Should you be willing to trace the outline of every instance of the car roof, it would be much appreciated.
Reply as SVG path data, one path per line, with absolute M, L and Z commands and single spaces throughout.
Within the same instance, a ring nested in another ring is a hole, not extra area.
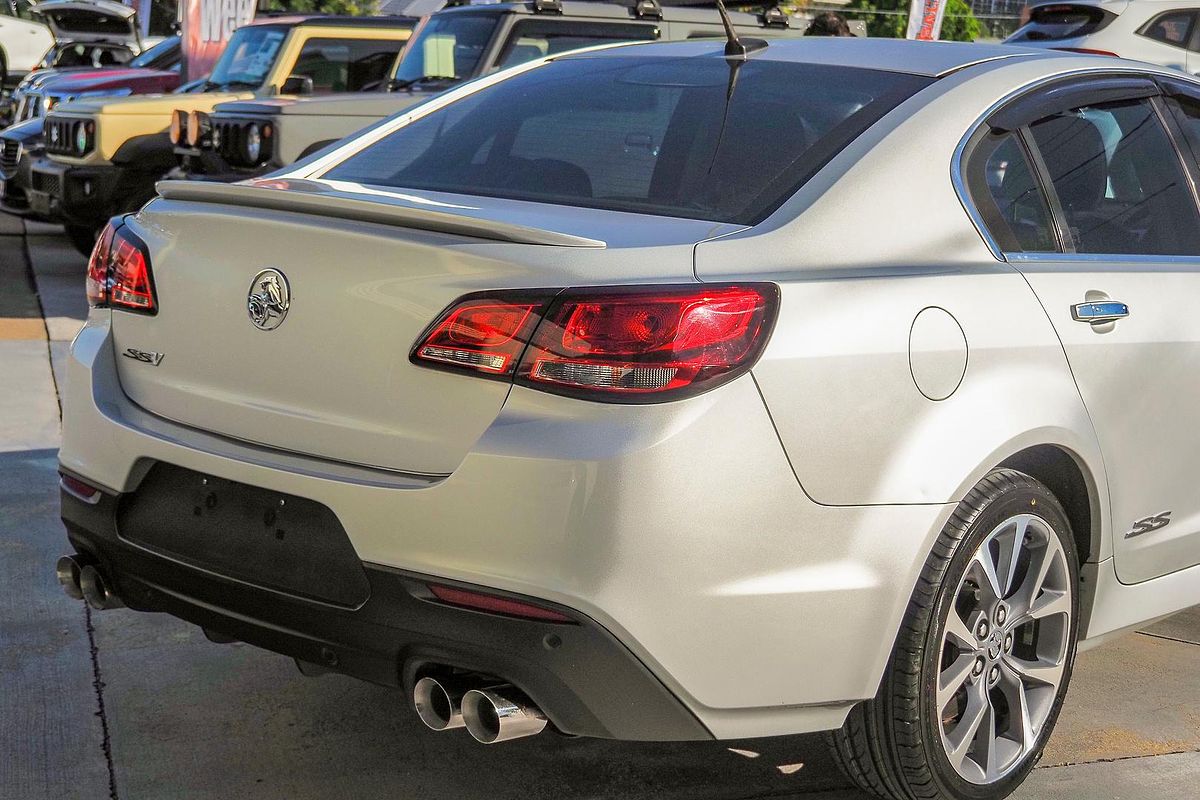
M 299 15 L 287 15 L 271 16 L 258 16 L 244 27 L 270 25 L 294 27 L 313 26 L 346 27 L 377 27 L 381 28 L 412 27 L 418 22 L 418 18 L 403 16 L 365 16 L 361 17 L 345 16 Z
M 1051 50 L 999 44 L 991 45 L 953 42 L 851 37 L 800 37 L 771 39 L 768 47 L 751 54 L 750 60 L 780 61 L 872 69 L 931 77 L 939 77 L 973 65 L 992 61 L 1014 59 L 1070 59 L 1072 55 Z M 724 55 L 724 39 L 700 40 L 624 45 L 559 56 L 558 58 L 600 58 L 636 55 L 640 57 L 695 57 Z
M 639 14 L 637 0 L 560 0 L 561 10 L 554 12 L 539 12 L 531 0 L 511 0 L 504 2 L 494 2 L 490 0 L 467 0 L 448 5 L 439 11 L 438 15 L 463 13 L 468 14 L 526 14 L 551 18 L 574 17 L 605 18 L 651 22 L 659 20 L 656 16 Z M 705 0 L 665 0 L 657 10 L 665 21 L 705 21 L 718 19 L 716 5 Z M 734 21 L 741 25 L 754 24 L 760 21 L 760 15 L 732 9 L 729 13 Z

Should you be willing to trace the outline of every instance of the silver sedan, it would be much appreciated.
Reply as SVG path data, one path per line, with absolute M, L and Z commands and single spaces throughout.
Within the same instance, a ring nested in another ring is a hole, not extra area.
M 404 688 L 427 724 L 492 743 L 542 731 L 628 739 L 735 738 L 830 730 L 834 754 L 858 784 L 884 798 L 1003 798 L 1029 773 L 1052 732 L 1078 648 L 1200 601 L 1200 320 L 1185 309 L 1200 292 L 1200 84 L 1181 75 L 1107 58 L 945 43 L 813 39 L 618 46 L 544 59 L 464 85 L 273 176 L 235 186 L 164 182 L 159 199 L 107 228 L 90 263 L 91 318 L 73 347 L 64 405 L 63 514 L 75 552 L 58 564 L 64 588 L 97 606 L 166 611 L 203 626 L 215 640 L 239 639 L 294 656 L 306 671 L 335 670 Z

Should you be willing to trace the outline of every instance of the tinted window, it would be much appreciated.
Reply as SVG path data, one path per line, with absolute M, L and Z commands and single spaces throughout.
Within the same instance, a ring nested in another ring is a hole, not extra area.
M 1004 251 L 1050 252 L 1058 250 L 1048 203 L 1039 186 L 1024 149 L 1015 133 L 993 134 L 987 136 L 974 149 L 967 169 L 969 188 L 974 203 L 993 237 Z
M 132 30 L 132 24 L 130 20 L 86 10 L 64 9 L 44 15 L 54 22 L 63 32 L 76 33 L 129 35 Z
M 331 169 L 324 177 L 368 184 L 501 197 L 683 217 L 754 224 L 770 213 L 826 162 L 888 111 L 931 81 L 924 78 L 872 70 L 756 60 L 733 65 L 720 58 L 660 58 L 611 56 L 566 58 L 509 79 L 414 121 Z
M 1185 47 L 1190 38 L 1195 19 L 1195 11 L 1171 11 L 1158 16 L 1144 26 L 1139 32 L 1143 36 L 1174 46 Z
M 180 38 L 176 36 L 168 38 L 151 48 L 143 52 L 130 62 L 131 67 L 165 70 L 178 68 L 181 58 Z
M 272 67 L 287 34 L 287 29 L 267 26 L 249 26 L 236 31 L 212 70 L 208 85 L 212 87 L 257 87 L 262 84 Z
M 499 68 L 512 66 L 561 52 L 616 41 L 651 41 L 658 39 L 659 31 L 656 26 L 648 25 L 558 22 L 554 21 L 526 20 L 516 24 L 498 63 Z
M 1046 41 L 1067 39 L 1089 35 L 1096 32 L 1109 24 L 1116 16 L 1093 5 L 1061 4 L 1037 6 L 1031 10 L 1029 22 L 1013 34 L 1008 41 Z
M 396 40 L 350 40 L 313 38 L 305 43 L 290 73 L 312 78 L 314 94 L 360 91 L 370 85 L 377 85 L 388 75 L 404 43 Z
M 395 79 L 402 84 L 414 85 L 424 81 L 435 84 L 444 84 L 473 77 L 500 18 L 494 14 L 451 14 L 432 16 L 410 43 L 397 69 Z
M 1167 100 L 1168 105 L 1172 110 L 1188 141 L 1190 151 L 1193 159 L 1200 159 L 1200 99 L 1187 97 L 1175 97 Z
M 1200 255 L 1200 216 L 1179 159 L 1163 125 L 1148 100 L 1139 100 L 1086 107 L 1038 121 L 1031 126 L 1032 135 L 1045 162 L 1077 252 L 1105 254 Z
M 91 67 L 99 68 L 127 64 L 133 57 L 132 51 L 122 46 L 85 44 L 55 45 L 47 54 L 41 64 L 43 68 L 54 67 L 58 68 Z

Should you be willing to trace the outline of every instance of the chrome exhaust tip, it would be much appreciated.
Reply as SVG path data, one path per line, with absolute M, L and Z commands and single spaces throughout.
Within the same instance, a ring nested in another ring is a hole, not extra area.
M 462 712 L 463 690 L 449 683 L 444 683 L 432 677 L 424 677 L 416 682 L 413 693 L 413 702 L 419 718 L 431 730 L 442 731 L 460 728 L 465 725 Z
M 83 597 L 94 610 L 105 610 L 120 607 L 125 605 L 115 593 L 110 583 L 95 565 L 88 564 L 80 570 L 79 585 Z
M 461 708 L 464 723 L 472 737 L 482 744 L 492 744 L 539 734 L 547 727 L 547 720 L 540 710 L 524 699 L 519 699 L 513 687 L 499 687 L 495 689 L 472 689 L 463 696 Z
M 80 600 L 84 598 L 80 583 L 81 572 L 88 563 L 81 555 L 66 555 L 59 558 L 56 564 L 56 578 L 67 595 L 73 599 Z

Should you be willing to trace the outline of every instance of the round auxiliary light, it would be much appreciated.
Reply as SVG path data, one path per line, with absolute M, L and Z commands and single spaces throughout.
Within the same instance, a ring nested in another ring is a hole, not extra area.
M 88 150 L 89 140 L 89 133 L 85 122 L 80 121 L 75 123 L 73 132 L 74 136 L 74 146 L 76 153 L 82 155 Z
M 185 113 L 181 110 L 172 111 L 169 133 L 170 142 L 174 145 L 182 145 L 183 141 L 183 132 L 186 124 Z
M 186 138 L 187 145 L 190 147 L 197 147 L 202 136 L 202 129 L 207 121 L 207 115 L 194 110 L 189 112 L 187 117 Z
M 245 154 L 247 161 L 253 164 L 257 164 L 260 158 L 262 150 L 262 138 L 260 128 L 258 124 L 253 123 L 247 126 L 244 143 Z
M 221 130 L 220 126 L 213 126 L 210 135 L 210 141 L 213 150 L 220 150 L 221 144 Z

